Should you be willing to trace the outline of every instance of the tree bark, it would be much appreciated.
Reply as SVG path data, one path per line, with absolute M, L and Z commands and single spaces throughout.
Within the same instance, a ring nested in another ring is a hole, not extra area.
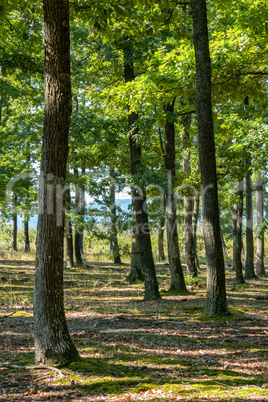
M 174 198 L 174 189 L 175 167 L 175 136 L 174 113 L 174 108 L 175 98 L 172 104 L 170 103 L 162 105 L 163 112 L 166 116 L 166 120 L 164 132 L 165 142 L 165 153 L 164 157 L 165 167 L 167 175 L 168 187 L 166 195 L 166 225 L 168 249 L 169 267 L 171 278 L 170 290 L 187 291 L 181 263 L 178 239 L 177 219 L 175 199 Z
M 165 218 L 165 214 L 164 216 L 165 210 L 165 203 L 166 203 L 165 199 L 165 195 L 164 195 L 161 200 L 161 213 L 159 225 L 158 230 L 158 254 L 159 262 L 162 262 L 166 260 L 164 249 L 164 234 Z
M 194 247 L 195 263 L 197 270 L 200 270 L 200 268 L 197 250 L 197 228 L 199 217 L 199 206 L 200 202 L 199 198 L 200 198 L 199 194 L 196 194 L 194 197 L 194 205 L 193 210 L 192 223 L 193 239 Z
M 197 271 L 195 255 L 194 244 L 192 219 L 193 215 L 193 208 L 194 206 L 192 190 L 191 188 L 186 189 L 187 193 L 184 197 L 184 242 L 185 252 L 187 271 L 188 275 L 193 277 L 197 277 Z M 183 120 L 183 124 L 182 137 L 184 149 L 183 166 L 183 172 L 186 177 L 191 174 L 190 155 L 190 146 L 189 142 L 190 138 L 189 131 L 191 123 L 191 115 L 187 115 Z
M 66 168 L 68 153 L 68 139 L 71 109 L 70 51 L 69 10 L 68 0 L 43 0 L 44 11 L 45 51 L 45 114 L 43 134 L 39 196 L 39 209 L 37 235 L 36 265 L 34 295 L 34 327 L 35 357 L 36 363 L 48 364 L 65 363 L 78 359 L 79 355 L 72 341 L 68 329 L 64 309 L 63 284 L 64 246 L 64 208 L 63 196 L 66 177 Z
M 244 181 L 242 180 L 238 183 L 235 195 L 236 195 L 236 203 L 234 207 L 234 211 L 235 215 L 233 217 L 234 233 L 235 237 L 234 244 L 235 244 L 234 249 L 234 264 L 236 275 L 236 279 L 237 283 L 245 283 L 243 275 L 243 269 L 241 257 L 242 251 L 242 230 L 243 208 L 243 191 Z
M 216 171 L 216 164 L 213 121 L 211 99 L 211 63 L 209 49 L 208 29 L 207 25 L 206 0 L 192 0 L 193 35 L 193 39 L 195 51 L 196 69 L 196 105 L 198 129 L 199 161 L 201 172 L 202 198 L 203 212 L 203 225 L 207 265 L 207 287 L 206 312 L 214 314 L 230 314 L 227 304 L 225 278 L 225 271 L 223 253 L 220 232 L 218 197 Z
M 117 228 L 116 222 L 117 220 L 116 207 L 115 194 L 114 175 L 114 169 L 110 167 L 109 175 L 110 173 L 111 182 L 109 188 L 109 201 L 110 233 L 110 238 L 111 250 L 115 264 L 121 264 L 121 260 L 119 247 L 118 243 Z
M 131 269 L 129 274 L 127 277 L 127 281 L 130 283 L 134 283 L 137 281 L 142 281 L 144 280 L 143 276 L 142 267 L 141 255 L 139 245 L 139 241 L 136 230 L 136 227 L 133 227 L 132 232 L 132 238 L 131 259 Z
M 24 246 L 25 252 L 29 252 L 30 251 L 30 247 L 29 230 L 29 216 L 26 214 L 25 213 L 24 220 Z
M 17 231 L 18 229 L 17 218 L 18 220 L 17 215 L 16 209 L 17 205 L 17 197 L 15 194 L 13 197 L 13 205 L 12 222 L 12 233 L 11 246 L 12 250 L 17 251 Z
M 74 266 L 74 258 L 73 239 L 73 235 L 72 224 L 70 219 L 67 219 L 66 224 L 66 264 L 67 268 L 73 268 Z M 70 187 L 68 187 L 66 191 L 66 210 L 70 211 L 71 203 L 71 194 Z
M 257 241 L 256 264 L 256 270 L 257 276 L 262 277 L 266 277 L 266 274 L 264 264 L 264 232 L 262 228 L 263 218 L 263 191 L 262 174 L 259 170 L 258 175 L 256 181 L 256 197 L 257 219 L 257 224 L 260 229 L 258 232 Z
M 160 295 L 156 275 L 151 243 L 150 231 L 148 219 L 147 204 L 144 189 L 138 190 L 136 185 L 132 185 L 131 193 L 133 213 L 137 223 L 137 232 L 141 257 L 145 290 L 144 300 L 155 299 L 159 299 Z M 139 131 L 137 124 L 138 116 L 136 112 L 132 112 L 128 114 L 129 138 L 129 144 L 131 160 L 131 172 L 134 182 L 138 174 L 142 173 L 141 148 L 137 142 Z M 126 83 L 135 80 L 133 59 L 134 60 L 132 45 L 130 39 L 126 38 L 123 51 L 124 53 L 124 77 Z
M 81 251 L 81 224 L 80 220 L 75 226 L 75 237 L 74 241 L 75 249 L 75 255 L 76 267 L 82 267 L 83 263 Z M 82 192 L 81 187 L 80 189 L 77 183 L 75 185 L 75 210 L 76 214 L 78 214 L 80 219 L 81 213 L 81 211 L 83 207 L 82 202 Z M 78 180 L 78 169 L 74 168 L 74 175 Z
M 251 162 L 248 158 L 246 162 L 248 169 L 246 176 L 246 253 L 245 276 L 246 279 L 252 279 L 257 277 L 254 271 L 254 250 L 253 227 L 253 213 L 252 190 L 252 178 L 251 180 L 252 172 L 250 168 Z

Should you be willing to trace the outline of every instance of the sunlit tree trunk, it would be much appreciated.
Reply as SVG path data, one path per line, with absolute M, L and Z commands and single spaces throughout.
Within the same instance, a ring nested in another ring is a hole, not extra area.
M 196 69 L 196 105 L 198 129 L 199 161 L 201 173 L 202 197 L 203 215 L 202 213 L 205 245 L 206 251 L 207 275 L 207 287 L 206 312 L 214 314 L 230 314 L 227 304 L 225 278 L 225 270 L 220 230 L 218 198 L 216 171 L 216 164 L 213 121 L 211 99 L 211 65 L 208 34 L 206 7 L 206 0 L 191 0 L 193 24 L 193 39 L 195 51 Z
M 109 188 L 109 201 L 110 233 L 111 250 L 113 257 L 115 265 L 116 264 L 121 264 L 121 260 L 118 242 L 117 230 L 117 226 L 116 221 L 117 221 L 116 206 L 115 194 L 114 173 L 114 169 L 110 167 L 109 175 L 110 173 L 111 182 Z
M 66 257 L 67 261 L 66 262 L 67 268 L 73 268 L 74 266 L 74 258 L 73 239 L 73 235 L 72 224 L 70 219 L 66 219 Z M 65 194 L 66 194 L 66 210 L 70 212 L 71 202 L 71 194 L 70 187 L 68 187 Z
M 75 226 L 74 247 L 75 255 L 76 267 L 82 267 L 83 263 L 81 251 L 81 228 L 80 221 L 79 219 L 79 223 Z M 81 187 L 80 189 L 77 183 L 75 185 L 75 211 L 76 213 L 79 217 L 80 219 L 82 209 L 83 208 L 82 201 L 83 203 L 82 196 L 82 192 Z M 78 169 L 74 168 L 74 175 L 77 181 L 78 177 Z
M 66 169 L 68 153 L 68 139 L 71 110 L 70 50 L 69 11 L 69 5 L 67 0 L 43 0 L 44 13 L 45 51 L 45 114 L 43 134 L 39 196 L 39 207 L 37 237 L 36 266 L 34 292 L 34 327 L 35 357 L 36 363 L 67 363 L 80 357 L 71 339 L 66 322 L 64 308 L 63 284 L 64 248 L 64 206 L 63 195 L 66 176 Z
M 246 176 L 246 253 L 245 276 L 246 279 L 252 279 L 256 277 L 254 270 L 254 250 L 253 227 L 253 212 L 252 189 L 252 172 L 250 168 L 251 162 L 248 158 L 246 162 L 248 169 Z
M 164 236 L 165 216 L 165 195 L 164 195 L 161 200 L 161 208 L 160 215 L 161 213 L 160 220 L 158 230 L 158 256 L 159 262 L 162 262 L 166 260 L 164 248 Z
M 197 250 L 197 228 L 199 217 L 199 210 L 200 198 L 199 194 L 196 194 L 194 197 L 194 203 L 192 221 L 192 225 L 193 239 L 194 247 L 195 263 L 197 270 L 200 270 L 200 268 Z
M 236 198 L 236 203 L 234 206 L 233 222 L 234 238 L 234 248 L 233 252 L 234 264 L 236 275 L 236 279 L 237 283 L 245 283 L 243 275 L 243 269 L 241 257 L 242 251 L 242 231 L 243 209 L 243 194 L 244 180 L 242 180 L 238 183 L 235 194 Z
M 257 174 L 258 174 L 256 182 L 256 197 L 257 219 L 257 225 L 262 228 L 258 231 L 257 241 L 256 264 L 256 272 L 259 277 L 265 277 L 266 275 L 264 264 L 264 231 L 262 230 L 263 214 L 263 191 L 262 174 L 260 170 Z
M 12 233 L 11 246 L 12 250 L 17 251 L 17 240 L 18 222 L 17 224 L 18 219 L 16 210 L 17 204 L 17 195 L 13 195 L 13 204 L 12 223 Z
M 176 206 L 174 196 L 175 163 L 175 136 L 174 113 L 174 107 L 175 99 L 173 103 L 163 104 L 163 112 L 166 116 L 166 120 L 164 132 L 165 138 L 165 154 L 164 158 L 166 171 L 167 175 L 168 187 L 166 195 L 166 226 L 168 250 L 169 266 L 171 281 L 170 290 L 175 290 L 186 291 L 186 286 L 181 263 L 178 236 Z
M 24 219 L 24 246 L 25 252 L 29 252 L 30 251 L 30 247 L 29 230 L 29 218 L 28 214 L 25 214 Z

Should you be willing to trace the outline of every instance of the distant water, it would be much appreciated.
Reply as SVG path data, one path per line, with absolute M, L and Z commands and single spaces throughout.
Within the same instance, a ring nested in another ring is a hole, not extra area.
M 116 205 L 118 205 L 124 212 L 128 212 L 129 211 L 129 207 L 131 204 L 131 199 L 127 199 L 123 198 L 125 199 L 117 199 L 116 201 Z M 32 228 L 36 228 L 37 226 L 38 219 L 38 215 L 35 215 L 29 219 L 29 227 Z M 18 229 L 22 229 L 24 224 L 24 217 L 22 216 L 18 216 Z M 96 209 L 100 209 L 100 204 L 93 202 L 95 203 L 90 203 L 90 207 Z

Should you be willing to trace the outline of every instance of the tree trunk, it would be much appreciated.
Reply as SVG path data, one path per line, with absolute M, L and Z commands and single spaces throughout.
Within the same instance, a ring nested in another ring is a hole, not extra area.
M 130 283 L 135 283 L 137 280 L 142 281 L 144 280 L 143 275 L 142 268 L 141 255 L 139 245 L 139 240 L 137 234 L 136 227 L 133 227 L 132 232 L 132 238 L 131 259 L 131 269 L 129 274 L 126 280 Z
M 241 257 L 242 251 L 242 230 L 243 208 L 243 189 L 244 181 L 242 180 L 238 183 L 235 195 L 236 195 L 236 204 L 234 207 L 234 212 L 236 212 L 236 216 L 234 216 L 234 226 L 235 224 L 234 233 L 235 237 L 234 258 L 234 263 L 236 275 L 236 279 L 237 283 L 245 283 L 243 275 L 243 269 Z
M 246 253 L 245 276 L 246 279 L 252 279 L 256 277 L 254 270 L 254 255 L 253 222 L 253 213 L 252 190 L 252 178 L 251 180 L 252 172 L 250 168 L 251 162 L 248 158 L 246 162 L 248 169 L 246 176 Z
M 237 220 L 237 203 L 235 203 L 233 207 L 232 216 L 232 222 L 233 240 L 233 262 L 232 269 L 234 270 L 236 269 L 235 264 L 236 246 L 236 238 Z
M 110 172 L 109 172 L 111 180 L 111 182 L 109 188 L 109 204 L 110 226 L 110 238 L 111 250 L 115 264 L 121 264 L 121 260 L 119 247 L 118 242 L 117 231 L 116 220 L 117 222 L 116 207 L 115 195 L 114 174 L 114 169 L 110 167 Z
M 198 130 L 199 161 L 201 172 L 202 197 L 203 213 L 203 224 L 206 253 L 207 267 L 207 289 L 206 312 L 214 314 L 230 314 L 227 304 L 225 278 L 225 270 L 220 231 L 218 197 L 216 171 L 216 164 L 213 121 L 211 99 L 211 62 L 210 58 L 206 8 L 206 0 L 192 0 L 193 34 L 193 39 L 195 51 L 196 69 L 196 103 Z
M 192 219 L 194 203 L 193 198 L 192 190 L 190 187 L 186 189 L 187 193 L 184 197 L 184 242 L 185 252 L 187 271 L 188 275 L 193 277 L 197 277 L 197 270 L 195 256 Z M 183 120 L 183 124 L 182 137 L 184 149 L 183 166 L 183 172 L 186 177 L 191 174 L 190 155 L 190 146 L 189 142 L 190 138 L 189 131 L 191 123 L 191 115 L 187 115 Z
M 72 224 L 70 219 L 67 219 L 66 226 L 66 260 L 67 258 L 66 264 L 67 268 L 73 268 L 74 266 L 74 256 L 73 241 L 73 237 Z M 70 187 L 68 187 L 66 191 L 66 210 L 70 211 L 71 203 L 71 194 Z
M 131 193 L 133 213 L 137 223 L 137 232 L 141 257 L 145 289 L 144 300 L 153 299 L 159 299 L 160 297 L 153 258 L 149 225 L 148 220 L 147 204 L 144 189 L 138 190 L 136 185 L 132 185 Z M 128 114 L 129 136 L 129 144 L 131 160 L 131 174 L 135 183 L 138 174 L 142 173 L 141 149 L 137 142 L 139 134 L 139 130 L 137 125 L 138 117 L 137 113 L 132 112 Z M 135 80 L 133 60 L 134 59 L 132 45 L 130 39 L 126 38 L 124 50 L 124 77 L 126 83 Z
M 26 214 L 25 213 L 24 220 L 24 240 L 25 248 L 24 246 L 25 252 L 29 252 L 30 251 L 30 247 L 29 230 L 29 216 Z
M 75 226 L 75 238 L 74 242 L 75 248 L 75 255 L 76 267 L 82 267 L 83 263 L 81 252 L 81 228 L 82 226 L 80 220 L 79 221 Z M 79 217 L 80 218 L 81 214 L 81 211 L 83 207 L 82 202 L 82 192 L 81 187 L 80 189 L 77 183 L 75 185 L 75 213 L 79 215 Z M 78 180 L 78 169 L 74 168 L 74 175 Z
M 83 183 L 81 186 L 81 206 L 82 204 L 80 215 L 81 213 L 81 219 L 82 223 L 80 233 L 80 252 L 83 256 L 84 250 L 83 244 L 84 242 L 84 230 L 85 212 L 85 206 L 86 208 L 85 201 L 85 192 L 84 177 L 83 179 Z M 82 176 L 85 175 L 87 169 L 83 168 L 82 167 L 81 172 Z
M 17 197 L 18 196 L 14 195 L 13 200 L 13 206 L 12 223 L 12 233 L 11 246 L 12 250 L 17 251 L 17 231 L 18 227 L 17 220 L 17 214 L 16 210 L 17 204 Z
M 259 170 L 256 182 L 256 197 L 257 219 L 257 224 L 259 229 L 258 232 L 257 241 L 256 264 L 256 270 L 257 276 L 262 277 L 266 277 L 266 274 L 264 264 L 264 230 L 262 229 L 263 217 L 263 191 L 262 174 Z
M 200 198 L 199 194 L 196 194 L 194 197 L 194 203 L 192 221 L 192 225 L 193 239 L 194 247 L 195 263 L 197 270 L 200 270 L 200 268 L 197 250 L 197 228 L 199 217 L 199 206 L 200 202 L 199 198 Z
M 224 238 L 222 229 L 221 222 L 220 223 L 220 232 L 222 244 L 223 250 L 224 251 L 226 252 L 227 257 L 229 257 L 229 252 L 225 241 Z M 220 217 L 219 218 L 220 220 Z
M 164 249 L 164 234 L 165 218 L 165 214 L 164 216 L 165 210 L 165 195 L 164 195 L 161 200 L 161 213 L 159 225 L 158 230 L 158 254 L 159 262 L 162 262 L 166 260 Z
M 69 12 L 68 0 L 44 0 L 45 62 L 45 118 L 44 122 L 39 195 L 39 209 L 37 235 L 36 270 L 35 275 L 34 302 L 34 325 L 35 357 L 36 363 L 48 364 L 65 363 L 78 359 L 79 355 L 72 341 L 68 329 L 64 309 L 63 286 L 64 246 L 64 208 L 63 195 L 66 176 L 66 168 L 68 153 L 68 139 L 71 109 L 70 53 Z
M 165 140 L 165 154 L 164 158 L 166 171 L 168 180 L 168 188 L 166 196 L 166 223 L 167 237 L 168 251 L 169 265 L 171 280 L 170 290 L 175 290 L 186 291 L 186 285 L 184 279 L 181 263 L 178 239 L 177 218 L 174 196 L 175 161 L 175 136 L 174 113 L 174 107 L 175 99 L 172 104 L 163 104 L 163 112 L 166 116 L 166 120 L 164 132 Z

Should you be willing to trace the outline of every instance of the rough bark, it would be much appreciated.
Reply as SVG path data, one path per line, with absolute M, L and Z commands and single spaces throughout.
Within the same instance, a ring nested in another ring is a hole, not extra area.
M 12 214 L 12 233 L 11 246 L 12 250 L 17 251 L 17 232 L 18 228 L 17 219 L 18 221 L 16 209 L 17 201 L 17 197 L 15 194 L 13 197 L 13 208 L 14 212 Z
M 67 268 L 73 268 L 74 266 L 74 256 L 73 239 L 73 235 L 72 224 L 70 219 L 67 219 L 66 224 L 66 264 Z M 66 210 L 70 212 L 71 198 L 71 194 L 70 187 L 68 187 L 66 191 Z
M 200 270 L 200 268 L 197 250 L 197 228 L 199 217 L 199 210 L 200 198 L 199 194 L 196 194 L 194 197 L 194 203 L 192 221 L 192 225 L 193 239 L 194 247 L 195 263 L 197 270 Z
M 45 117 L 44 121 L 39 196 L 39 209 L 37 235 L 36 265 L 34 295 L 34 327 L 35 357 L 36 363 L 66 363 L 78 359 L 79 355 L 72 341 L 68 329 L 64 309 L 63 284 L 64 246 L 64 213 L 61 187 L 65 185 L 68 150 L 68 139 L 71 109 L 70 53 L 69 8 L 67 0 L 44 0 L 45 62 Z
M 26 214 L 25 213 L 24 220 L 24 246 L 25 252 L 29 252 L 30 251 L 30 247 L 29 230 L 29 216 Z
M 195 51 L 196 69 L 196 105 L 198 129 L 199 161 L 201 174 L 203 216 L 203 227 L 206 252 L 207 274 L 207 287 L 206 312 L 214 314 L 230 314 L 227 304 L 225 278 L 225 271 L 223 253 L 220 232 L 218 197 L 216 171 L 216 164 L 213 121 L 211 99 L 211 65 L 208 34 L 206 7 L 206 0 L 191 0 L 193 24 L 193 39 Z
M 152 251 L 151 241 L 146 198 L 144 190 L 138 191 L 136 186 L 132 186 L 131 192 L 133 213 L 137 223 L 137 232 L 141 257 L 145 290 L 144 300 L 153 299 L 159 299 L 160 295 L 156 275 Z M 139 132 L 137 124 L 138 116 L 136 112 L 132 112 L 128 114 L 129 138 L 129 145 L 131 160 L 131 174 L 135 183 L 136 176 L 142 172 L 141 149 L 137 142 Z M 123 51 L 124 55 L 124 74 L 125 82 L 129 82 L 135 80 L 133 59 L 134 60 L 132 45 L 130 40 L 126 38 Z
M 197 277 L 197 271 L 195 255 L 192 219 L 193 213 L 194 204 L 192 190 L 191 188 L 186 189 L 186 193 L 184 196 L 184 243 L 186 263 L 187 271 L 188 275 L 193 277 Z M 187 115 L 183 120 L 183 124 L 182 137 L 184 149 L 183 164 L 183 172 L 185 176 L 190 175 L 191 171 L 190 158 L 190 143 L 189 145 L 190 138 L 189 131 L 191 123 L 191 115 Z
M 81 226 L 80 224 L 76 224 L 75 229 L 75 233 L 74 242 L 76 267 L 82 267 L 83 263 L 81 251 Z M 78 184 L 75 184 L 75 213 L 81 216 L 81 211 L 83 207 L 82 202 L 82 191 L 79 187 Z M 74 168 L 74 175 L 78 180 L 78 169 Z
M 165 214 L 164 216 L 165 210 L 165 195 L 164 195 L 161 200 L 161 213 L 159 225 L 158 230 L 158 256 L 159 262 L 162 262 L 166 260 L 164 248 L 164 234 L 165 218 Z
M 236 279 L 237 283 L 245 283 L 243 275 L 243 269 L 241 257 L 242 251 L 242 230 L 243 208 L 243 188 L 244 182 L 242 179 L 238 184 L 235 192 L 236 198 L 236 203 L 234 207 L 233 225 L 234 229 L 234 250 L 233 252 L 234 264 L 236 275 Z
M 166 116 L 166 120 L 164 132 L 165 140 L 165 152 L 164 159 L 168 182 L 168 187 L 166 195 L 166 225 L 168 249 L 169 267 L 171 278 L 170 290 L 175 290 L 186 291 L 186 286 L 182 269 L 178 239 L 177 219 L 175 199 L 174 198 L 174 189 L 175 167 L 175 136 L 174 113 L 174 99 L 173 103 L 163 104 L 163 112 Z
M 116 206 L 115 195 L 114 174 L 114 169 L 110 167 L 110 172 L 109 172 L 111 180 L 111 182 L 109 188 L 109 207 L 110 229 L 110 238 L 111 252 L 113 256 L 114 262 L 116 264 L 121 264 L 121 260 L 119 247 L 118 242 L 117 229 L 116 220 L 117 222 Z
M 266 274 L 264 264 L 264 231 L 263 231 L 261 227 L 258 232 L 257 240 L 256 263 L 256 270 L 257 276 L 262 277 L 266 277 Z M 258 175 L 256 181 L 256 198 L 257 218 L 257 222 L 258 228 L 262 226 L 263 218 L 263 191 L 262 174 L 259 170 Z
M 132 237 L 131 258 L 131 269 L 129 274 L 127 277 L 127 281 L 130 283 L 134 283 L 137 281 L 143 281 L 143 275 L 142 268 L 141 255 L 139 245 L 139 241 L 136 230 L 136 227 L 133 227 L 132 232 Z
M 246 279 L 252 279 L 257 277 L 254 271 L 254 249 L 253 226 L 253 213 L 252 190 L 252 172 L 250 168 L 251 162 L 248 158 L 246 162 L 248 169 L 246 176 L 246 253 L 245 276 Z

